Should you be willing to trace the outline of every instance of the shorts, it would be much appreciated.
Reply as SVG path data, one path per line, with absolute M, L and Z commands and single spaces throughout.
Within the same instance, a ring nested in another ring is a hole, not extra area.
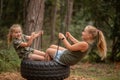
M 24 59 L 29 59 L 32 53 L 33 55 L 33 52 L 32 52 L 28 52 L 27 54 L 26 52 Z
M 27 59 L 30 58 L 31 54 L 33 54 L 34 50 L 35 49 L 31 49 L 31 52 L 30 50 L 27 54 L 26 52 L 26 57 Z
M 33 54 L 34 49 L 30 48 L 29 51 L 26 51 L 22 52 L 21 58 L 24 59 L 28 59 L 30 56 L 30 54 Z
M 54 58 L 54 60 L 62 65 L 67 65 L 63 63 L 60 61 L 60 59 L 61 55 L 65 53 L 63 52 L 66 50 L 58 50 L 55 55 Z

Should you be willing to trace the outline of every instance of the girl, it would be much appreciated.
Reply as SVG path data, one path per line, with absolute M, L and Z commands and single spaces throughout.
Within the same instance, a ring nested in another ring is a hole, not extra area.
M 51 59 L 52 58 L 59 63 L 63 65 L 73 65 L 75 64 L 83 58 L 86 54 L 90 52 L 94 45 L 95 46 L 97 47 L 99 52 L 99 56 L 100 56 L 102 60 L 106 57 L 107 48 L 106 46 L 106 42 L 103 34 L 102 31 L 101 31 L 94 27 L 90 25 L 88 25 L 88 27 L 87 25 L 82 33 L 82 37 L 83 41 L 79 41 L 72 36 L 69 32 L 66 32 L 66 36 L 65 38 L 65 36 L 61 33 L 59 33 L 59 37 L 62 41 L 66 48 L 60 47 L 59 48 L 57 52 L 57 50 L 58 46 L 54 45 L 51 45 L 50 48 L 47 49 L 46 52 L 49 56 L 50 54 Z M 73 45 L 72 45 L 68 42 L 66 38 L 67 36 L 68 40 L 69 38 L 73 43 Z
M 41 51 L 39 51 L 30 47 L 30 46 L 32 43 L 34 39 L 43 34 L 43 32 L 41 31 L 37 33 L 33 32 L 30 36 L 25 35 L 22 33 L 22 29 L 20 25 L 18 24 L 14 24 L 10 27 L 8 37 L 8 44 L 13 43 L 13 45 L 15 49 L 18 54 L 19 58 L 23 59 L 27 59 L 28 58 L 32 60 L 44 60 L 45 59 L 44 55 L 45 57 L 45 53 Z

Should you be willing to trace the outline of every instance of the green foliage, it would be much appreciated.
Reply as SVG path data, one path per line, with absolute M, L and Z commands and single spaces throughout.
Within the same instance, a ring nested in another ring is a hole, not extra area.
M 3 27 L 0 29 L 0 40 L 6 40 L 8 32 L 8 28 L 6 27 L 1 26 Z
M 82 62 L 102 62 L 101 59 L 97 53 L 98 52 L 93 51 L 91 52 L 82 59 Z
M 14 23 L 23 23 L 23 1 L 25 0 L 19 0 L 21 1 L 17 0 L 3 0 L 3 4 L 2 2 L 0 8 L 1 10 L 0 15 L 1 13 L 0 20 L 0 27 L 4 26 L 7 27 L 13 24 Z
M 79 11 L 75 12 L 72 20 L 71 26 L 69 26 L 69 30 L 74 37 L 80 39 L 81 38 L 80 35 L 81 37 L 81 33 L 87 24 L 89 24 L 88 20 L 87 22 L 88 15 L 86 18 L 84 15 L 83 9 L 80 10 L 82 11 Z
M 115 61 L 120 61 L 120 51 L 115 57 Z
M 1 68 L 0 66 L 0 72 L 7 71 L 18 71 L 20 66 L 20 61 L 14 49 L 12 47 L 9 49 L 4 49 L 0 50 L 0 64 Z

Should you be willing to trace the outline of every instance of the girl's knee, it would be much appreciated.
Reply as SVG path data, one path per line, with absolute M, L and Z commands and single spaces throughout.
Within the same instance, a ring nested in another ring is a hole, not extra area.
M 32 54 L 29 54 L 28 57 L 31 61 L 32 59 L 33 61 Z
M 49 48 L 56 48 L 57 46 L 53 44 L 49 46 L 51 47 Z
M 49 53 L 50 49 L 49 47 L 47 50 L 46 48 L 46 53 Z

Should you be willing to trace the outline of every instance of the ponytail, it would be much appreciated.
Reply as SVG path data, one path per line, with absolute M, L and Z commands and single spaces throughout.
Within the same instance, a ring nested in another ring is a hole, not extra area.
M 106 59 L 106 53 L 107 55 L 106 51 L 107 53 L 107 48 L 105 38 L 102 32 L 103 31 L 98 30 L 98 39 L 97 46 L 99 53 L 99 55 L 101 58 L 102 61 L 105 57 Z
M 86 27 L 86 28 L 91 35 L 92 35 L 92 39 L 94 40 L 95 45 L 96 45 L 99 52 L 99 55 L 101 58 L 102 61 L 105 57 L 106 59 L 107 51 L 107 47 L 104 35 L 103 35 L 102 31 L 98 30 L 96 27 L 89 25 L 87 26 Z

